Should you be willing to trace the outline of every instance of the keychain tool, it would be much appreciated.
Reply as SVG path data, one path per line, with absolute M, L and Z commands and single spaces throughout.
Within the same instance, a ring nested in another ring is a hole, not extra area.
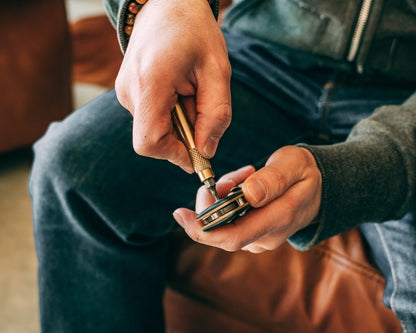
M 251 207 L 247 201 L 244 197 L 243 193 L 240 187 L 234 187 L 227 196 L 222 199 L 218 200 L 213 204 L 197 215 L 197 220 L 202 222 L 203 226 L 203 231 L 208 231 L 223 225 L 231 222 L 238 217 L 246 214 L 247 210 Z

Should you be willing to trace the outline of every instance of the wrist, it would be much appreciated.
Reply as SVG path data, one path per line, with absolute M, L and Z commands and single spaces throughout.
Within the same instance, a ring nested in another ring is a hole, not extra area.
M 119 43 L 123 53 L 125 53 L 130 37 L 132 33 L 135 20 L 136 16 L 143 7 L 147 2 L 149 0 L 126 0 L 121 6 L 119 10 L 118 17 L 118 23 L 117 32 Z M 219 0 L 207 0 L 215 19 L 218 19 L 219 5 Z

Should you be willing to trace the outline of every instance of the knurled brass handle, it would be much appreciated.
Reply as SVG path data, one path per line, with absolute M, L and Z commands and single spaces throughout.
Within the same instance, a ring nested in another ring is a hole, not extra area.
M 193 167 L 196 173 L 202 172 L 204 169 L 211 168 L 211 165 L 209 161 L 200 154 L 197 148 L 193 148 L 188 151 L 193 165 Z
M 215 176 L 212 170 L 211 165 L 208 159 L 204 158 L 199 152 L 195 144 L 193 130 L 186 116 L 184 111 L 184 107 L 181 102 L 177 102 L 172 112 L 172 116 L 173 122 L 182 141 L 188 150 L 188 151 L 194 170 L 198 175 L 202 183 L 210 178 L 214 178 Z

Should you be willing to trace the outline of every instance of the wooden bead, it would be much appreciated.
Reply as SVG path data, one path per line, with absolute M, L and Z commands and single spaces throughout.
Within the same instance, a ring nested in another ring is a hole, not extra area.
M 148 0 L 137 0 L 135 1 L 141 5 L 144 5 L 147 1 Z
M 133 28 L 133 27 L 128 25 L 124 27 L 124 31 L 126 35 L 130 36 L 132 32 Z
M 132 25 L 134 24 L 135 16 L 136 15 L 130 14 L 127 15 L 126 24 L 128 25 Z
M 138 13 L 139 9 L 139 4 L 135 3 L 136 2 L 131 2 L 128 7 L 128 11 L 132 14 L 136 15 Z

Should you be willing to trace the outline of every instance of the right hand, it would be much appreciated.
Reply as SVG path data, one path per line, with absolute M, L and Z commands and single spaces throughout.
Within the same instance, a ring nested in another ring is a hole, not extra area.
M 246 167 L 227 174 L 220 178 L 217 184 L 217 189 L 221 198 L 233 187 L 243 182 L 242 189 L 245 198 L 254 209 L 231 223 L 205 233 L 196 219 L 197 213 L 185 208 L 179 208 L 174 213 L 174 217 L 192 239 L 200 243 L 220 248 L 229 251 L 245 250 L 255 253 L 276 249 L 290 237 L 298 231 L 314 223 L 318 223 L 322 197 L 322 176 L 315 159 L 311 152 L 304 148 L 293 146 L 289 146 L 278 149 L 269 159 L 264 167 L 257 171 L 252 167 Z M 202 187 L 198 192 L 196 200 L 196 211 L 200 212 L 213 203 L 213 198 L 206 188 Z
M 179 95 L 184 96 L 182 99 L 188 112 L 188 117 L 195 128 L 195 141 L 198 149 L 204 157 L 211 158 L 215 153 L 219 140 L 231 121 L 231 101 L 230 84 L 231 70 L 225 40 L 206 0 L 149 0 L 137 15 L 126 53 L 116 81 L 116 92 L 120 103 L 133 114 L 133 147 L 138 154 L 150 157 L 168 160 L 189 172 L 193 172 L 192 166 L 187 150 L 177 136 L 172 126 L 171 113 Z

